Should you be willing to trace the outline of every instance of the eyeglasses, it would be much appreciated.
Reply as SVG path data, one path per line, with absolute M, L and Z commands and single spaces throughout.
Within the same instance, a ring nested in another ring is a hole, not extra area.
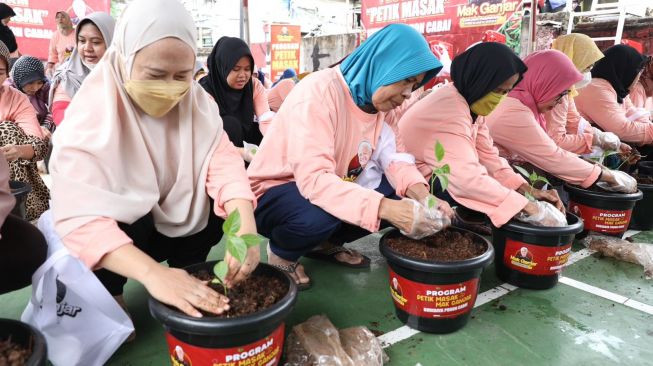
M 568 95 L 570 91 L 568 90 L 562 92 L 559 96 L 558 95 L 554 101 L 556 105 L 557 104 L 561 102 L 564 97 Z

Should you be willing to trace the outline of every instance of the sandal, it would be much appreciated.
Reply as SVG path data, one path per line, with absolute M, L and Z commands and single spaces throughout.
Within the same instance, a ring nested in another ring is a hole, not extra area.
M 307 253 L 304 256 L 311 259 L 320 260 L 337 264 L 343 266 L 351 268 L 369 268 L 371 262 L 370 258 L 356 251 L 347 248 L 343 246 L 336 245 L 328 248 L 314 250 Z M 338 253 L 347 253 L 353 256 L 356 254 L 360 255 L 362 258 L 360 263 L 354 264 L 338 260 L 336 257 Z
M 291 262 L 293 263 L 285 264 L 272 264 L 268 263 L 269 265 L 289 274 L 295 274 L 297 266 L 299 265 L 299 262 Z M 312 287 L 312 282 L 309 278 L 309 282 L 305 283 L 298 283 L 295 281 L 298 291 L 303 291 L 308 289 Z

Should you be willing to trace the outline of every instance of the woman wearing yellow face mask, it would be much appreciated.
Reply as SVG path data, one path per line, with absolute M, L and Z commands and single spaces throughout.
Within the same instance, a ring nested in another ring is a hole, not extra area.
M 521 79 L 527 67 L 507 46 L 496 43 L 481 43 L 469 49 L 455 58 L 450 66 L 453 83 L 438 89 L 408 109 L 399 122 L 399 130 L 408 151 L 415 156 L 418 167 L 427 179 L 435 166 L 449 164 L 451 172 L 449 177 L 448 196 L 435 186 L 436 195 L 466 208 L 486 214 L 495 226 L 501 226 L 515 216 L 537 225 L 556 226 L 563 215 L 547 202 L 531 202 L 522 194 L 528 191 L 538 199 L 549 201 L 561 208 L 562 204 L 555 192 L 531 190 L 525 180 L 513 171 L 504 159 L 499 156 L 487 129 L 484 116 L 489 115 Z M 443 162 L 436 162 L 433 149 L 437 140 L 444 146 L 446 153 Z M 458 209 L 459 215 L 467 210 Z
M 578 154 L 592 153 L 592 147 L 596 146 L 604 150 L 621 150 L 621 152 L 628 152 L 632 149 L 626 144 L 621 143 L 618 137 L 610 132 L 604 132 L 594 127 L 580 115 L 576 108 L 574 97 L 579 94 L 576 90 L 589 85 L 592 80 L 591 70 L 594 64 L 605 56 L 602 53 L 591 38 L 586 35 L 573 33 L 556 38 L 552 45 L 552 49 L 559 50 L 571 59 L 577 70 L 583 74 L 583 80 L 575 84 L 570 93 L 550 111 L 545 114 L 547 133 L 556 144 L 563 149 Z
M 136 0 L 126 9 L 117 28 L 114 40 L 101 62 L 87 78 L 66 112 L 66 121 L 54 136 L 55 147 L 50 165 L 53 182 L 52 207 L 55 228 L 70 251 L 96 272 L 97 277 L 120 302 L 126 278 L 132 278 L 142 283 L 153 297 L 192 316 L 201 316 L 199 309 L 218 314 L 228 308 L 227 300 L 184 271 L 160 265 L 159 261 L 168 260 L 169 267 L 181 267 L 206 260 L 209 250 L 220 240 L 222 219 L 233 210 L 239 209 L 242 224 L 240 234 L 256 232 L 253 210 L 254 198 L 239 154 L 223 131 L 217 105 L 193 79 L 196 45 L 195 25 L 191 17 L 178 0 Z M 252 272 L 259 262 L 259 247 L 253 247 L 242 265 L 227 255 L 229 282 L 238 282 Z

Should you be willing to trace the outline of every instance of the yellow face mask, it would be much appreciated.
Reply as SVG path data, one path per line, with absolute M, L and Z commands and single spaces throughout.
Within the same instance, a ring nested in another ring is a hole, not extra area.
M 477 115 L 482 116 L 486 116 L 490 114 L 499 104 L 506 96 L 506 95 L 494 92 L 490 92 L 483 97 L 475 102 L 471 106 L 471 110 Z
M 130 80 L 124 84 L 125 90 L 135 104 L 139 106 L 145 113 L 153 117 L 158 118 L 162 117 L 178 104 L 188 91 L 190 87 L 190 82 L 176 81 L 148 80 Z

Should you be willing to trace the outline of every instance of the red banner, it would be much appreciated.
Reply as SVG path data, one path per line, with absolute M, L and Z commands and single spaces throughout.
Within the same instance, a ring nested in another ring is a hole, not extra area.
M 442 43 L 440 47 L 449 49 L 451 59 L 472 44 L 481 41 L 486 31 L 499 29 L 520 6 L 521 1 L 516 0 L 384 0 L 362 0 L 361 20 L 369 36 L 386 25 L 393 23 L 406 23 L 425 35 L 432 47 L 438 43 Z
M 301 42 L 301 31 L 299 25 L 287 25 L 271 24 L 271 80 L 278 80 L 286 69 L 290 68 L 294 69 L 297 74 L 299 74 L 300 52 Z
M 514 270 L 531 275 L 548 276 L 559 274 L 565 266 L 571 252 L 571 244 L 555 247 L 550 247 L 524 243 L 510 239 L 507 239 L 503 257 L 503 262 L 505 266 Z
M 49 43 L 52 33 L 56 29 L 55 16 L 57 11 L 67 11 L 74 23 L 77 24 L 81 18 L 90 13 L 96 11 L 110 12 L 110 0 L 0 0 L 12 7 L 16 15 L 9 24 L 17 40 L 19 52 L 24 55 L 32 55 L 43 60 L 47 59 Z

